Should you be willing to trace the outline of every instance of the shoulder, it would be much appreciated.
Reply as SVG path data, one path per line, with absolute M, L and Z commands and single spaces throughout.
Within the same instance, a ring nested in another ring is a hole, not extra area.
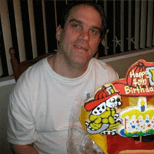
M 96 71 L 97 74 L 99 74 L 103 75 L 104 78 L 104 76 L 109 79 L 110 83 L 111 82 L 115 80 L 119 79 L 119 77 L 117 73 L 110 65 L 106 63 L 101 60 L 94 58 L 91 60 L 91 63 Z
M 27 92 L 28 94 L 29 89 L 33 89 L 33 87 L 37 88 L 38 85 L 39 87 L 40 77 L 41 79 L 42 75 L 46 74 L 43 72 L 45 71 L 46 59 L 43 59 L 27 69 L 19 78 L 15 86 L 13 91 L 17 93 L 18 92 L 20 92 L 21 94 L 22 90 L 24 94 L 25 93 Z
M 47 62 L 47 59 L 46 58 L 42 60 L 33 65 L 26 70 L 20 77 L 18 81 L 20 82 L 20 81 L 24 82 L 22 81 L 29 81 L 33 80 L 38 79 L 43 72 L 44 71 L 45 71 L 46 66 L 45 66 Z
M 101 68 L 99 69 L 103 69 L 107 71 L 111 71 L 115 72 L 113 68 L 108 64 L 104 62 L 101 60 L 94 58 L 92 58 L 91 63 L 95 68 L 96 66 L 96 69 Z

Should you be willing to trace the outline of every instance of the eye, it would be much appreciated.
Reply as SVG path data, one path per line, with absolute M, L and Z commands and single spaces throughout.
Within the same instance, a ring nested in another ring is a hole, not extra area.
M 72 25 L 71 26 L 76 29 L 81 29 L 82 28 L 80 24 L 76 23 L 72 23 Z
M 94 35 L 98 35 L 99 34 L 99 30 L 97 29 L 91 29 L 91 33 Z
M 79 27 L 79 25 L 77 24 L 72 24 L 72 27 Z
M 98 32 L 95 30 L 91 30 L 93 31 L 91 32 L 96 34 Z
M 115 98 L 113 98 L 109 101 L 111 102 L 115 102 Z

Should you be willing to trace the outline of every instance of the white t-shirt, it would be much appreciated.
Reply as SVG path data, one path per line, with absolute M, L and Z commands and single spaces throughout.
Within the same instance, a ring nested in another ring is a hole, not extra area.
M 63 77 L 53 71 L 48 62 L 46 57 L 45 58 L 28 69 L 19 79 L 10 96 L 8 112 L 9 125 L 8 126 L 8 142 L 21 145 L 30 144 L 34 142 L 34 146 L 40 154 L 67 154 L 67 150 L 66 143 L 68 135 L 69 116 L 73 105 L 77 99 L 81 98 L 85 99 L 90 96 L 92 96 L 94 91 L 105 83 L 109 83 L 119 78 L 118 77 L 117 73 L 108 65 L 97 59 L 93 58 L 90 62 L 87 71 L 81 76 L 77 78 L 73 79 Z

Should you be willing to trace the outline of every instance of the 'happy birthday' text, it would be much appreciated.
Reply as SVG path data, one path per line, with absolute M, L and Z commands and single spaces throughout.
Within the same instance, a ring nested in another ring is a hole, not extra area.
M 126 94 L 132 94 L 136 93 L 140 94 L 141 93 L 145 93 L 154 92 L 154 87 L 150 87 L 146 86 L 147 87 L 143 88 L 139 86 L 135 88 L 127 86 L 124 87 L 125 93 Z
M 145 77 L 149 78 L 149 71 L 145 71 L 137 73 L 133 72 L 135 71 L 133 69 L 130 73 L 130 77 L 132 78 L 133 77 L 143 78 L 144 75 L 148 75 Z

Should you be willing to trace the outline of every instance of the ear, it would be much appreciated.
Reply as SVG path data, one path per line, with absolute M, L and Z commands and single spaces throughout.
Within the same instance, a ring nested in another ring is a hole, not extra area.
M 106 43 L 104 39 L 102 39 L 101 42 L 101 43 L 105 48 Z M 105 35 L 106 36 L 108 34 L 109 30 L 108 28 Z M 105 38 L 105 37 L 104 36 L 104 38 Z
M 56 37 L 57 41 L 60 41 L 61 36 L 62 32 L 63 29 L 62 29 L 60 25 L 59 25 L 56 30 Z
M 105 48 L 105 40 L 103 38 L 101 41 L 101 43 Z

